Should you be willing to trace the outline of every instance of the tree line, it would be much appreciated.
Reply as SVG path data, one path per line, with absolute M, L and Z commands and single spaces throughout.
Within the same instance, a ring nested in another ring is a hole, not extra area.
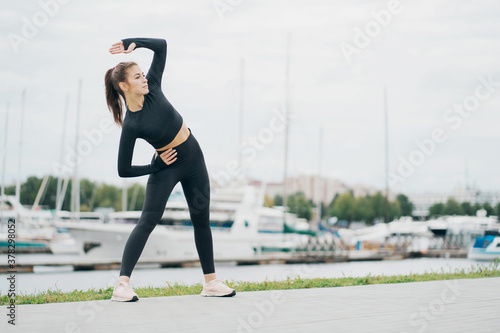
M 107 184 L 95 182 L 87 179 L 80 179 L 80 211 L 84 212 L 93 211 L 98 207 L 111 207 L 116 211 L 123 210 L 122 203 L 122 188 Z M 41 186 L 43 179 L 31 175 L 20 187 L 20 198 L 21 204 L 29 206 L 33 205 L 38 192 Z M 145 193 L 145 187 L 137 183 L 127 187 L 127 206 L 128 210 L 141 210 L 144 201 Z M 57 178 L 50 177 L 40 199 L 39 206 L 44 209 L 56 209 L 57 184 Z M 72 187 L 72 180 L 69 181 L 61 210 L 70 210 Z M 15 185 L 5 187 L 5 194 L 10 195 L 15 195 Z
M 385 196 L 380 192 L 370 195 L 354 197 L 353 192 L 349 191 L 342 194 L 336 194 L 328 205 L 321 204 L 321 219 L 336 217 L 340 220 L 344 220 L 350 223 L 354 221 L 363 221 L 368 224 L 372 224 L 378 220 L 385 221 Z M 123 210 L 122 203 L 122 188 L 107 184 L 95 182 L 88 179 L 80 179 L 80 211 L 93 211 L 98 207 L 111 207 L 116 211 Z M 500 216 L 500 202 L 494 208 L 488 203 L 481 204 L 477 203 L 473 205 L 468 202 L 459 203 L 451 197 L 446 203 L 436 203 L 429 208 L 429 216 L 434 217 L 444 215 L 475 215 L 479 209 L 485 209 L 488 216 L 493 215 Z M 305 196 L 303 192 L 298 192 L 287 196 L 287 211 L 295 214 L 301 218 L 311 221 L 316 204 Z M 403 194 L 398 194 L 395 200 L 389 202 L 389 209 L 388 216 L 390 221 L 403 216 L 411 216 L 415 205 Z M 20 200 L 23 205 L 31 206 L 34 202 L 43 180 L 43 179 L 31 175 L 21 186 Z M 137 182 L 127 188 L 127 210 L 142 210 L 145 194 L 145 187 Z M 45 209 L 56 209 L 57 178 L 50 176 L 40 201 L 40 206 Z M 283 199 L 282 195 L 276 195 L 273 200 L 266 195 L 265 200 L 265 207 L 283 206 Z M 72 186 L 72 180 L 69 180 L 62 208 L 64 210 L 70 210 Z M 5 187 L 5 194 L 10 195 L 15 195 L 15 185 Z
M 359 196 L 355 198 L 352 191 L 341 194 L 336 194 L 327 207 L 321 202 L 321 218 L 337 217 L 340 220 L 344 220 L 350 223 L 354 221 L 363 221 L 366 223 L 374 223 L 377 219 L 385 220 L 386 212 L 386 200 L 384 195 L 380 191 L 372 195 Z M 288 196 L 287 197 L 287 205 L 290 212 L 295 213 L 301 218 L 311 219 L 315 205 L 312 200 L 306 198 L 302 191 Z M 399 194 L 394 201 L 389 202 L 388 216 L 389 221 L 402 216 L 411 216 L 414 206 L 405 195 Z M 267 201 L 268 204 L 279 205 L 283 205 L 283 197 L 280 195 L 276 195 L 273 201 Z
M 370 225 L 378 221 L 385 221 L 386 211 L 385 213 L 386 206 L 385 197 L 380 191 L 372 195 L 359 196 L 355 198 L 350 191 L 345 193 L 336 195 L 327 207 L 321 202 L 321 219 L 333 217 L 349 222 L 360 221 Z M 475 216 L 478 209 L 485 209 L 487 216 L 495 215 L 500 217 L 500 202 L 494 208 L 487 202 L 482 204 L 476 203 L 472 205 L 468 202 L 458 203 L 455 199 L 451 198 L 445 203 L 437 203 L 431 206 L 429 210 L 429 217 L 435 217 L 445 215 L 464 215 Z M 312 218 L 313 210 L 316 205 L 301 192 L 287 196 L 287 205 L 290 212 L 295 213 L 301 218 L 309 220 Z M 414 205 L 405 194 L 397 194 L 395 201 L 389 201 L 388 220 L 391 221 L 402 216 L 408 216 L 413 217 Z M 283 205 L 283 197 L 277 194 L 273 200 L 266 200 L 266 204 L 270 207 L 273 205 Z
M 432 205 L 429 209 L 429 216 L 434 217 L 446 215 L 462 215 L 475 216 L 478 210 L 483 209 L 486 211 L 486 215 L 489 216 L 493 215 L 500 216 L 500 202 L 493 208 L 488 201 L 482 204 L 476 203 L 473 206 L 470 202 L 466 202 L 458 203 L 455 199 L 451 198 L 445 203 L 436 203 Z

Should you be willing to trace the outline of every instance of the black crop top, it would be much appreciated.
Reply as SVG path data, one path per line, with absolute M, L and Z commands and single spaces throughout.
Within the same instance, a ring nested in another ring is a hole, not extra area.
M 133 41 L 136 45 L 136 49 L 141 47 L 148 48 L 154 51 L 152 63 L 146 77 L 148 81 L 149 94 L 144 95 L 143 109 L 136 111 L 130 111 L 127 104 L 127 109 L 123 123 L 119 146 L 118 159 L 118 173 L 120 177 L 135 177 L 153 173 L 167 166 L 159 155 L 151 160 L 151 164 L 145 165 L 131 165 L 136 138 L 141 138 L 150 143 L 156 150 L 172 142 L 182 127 L 183 121 L 182 117 L 171 104 L 164 95 L 161 89 L 161 81 L 163 72 L 165 67 L 167 46 L 165 39 L 147 38 L 128 38 L 122 39 L 125 51 Z

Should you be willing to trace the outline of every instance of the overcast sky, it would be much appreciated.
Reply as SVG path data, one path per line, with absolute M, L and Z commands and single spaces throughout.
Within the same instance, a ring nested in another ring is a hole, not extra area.
M 83 80 L 80 125 L 82 147 L 89 148 L 79 166 L 80 177 L 120 185 L 124 180 L 117 175 L 117 157 L 120 129 L 115 125 L 103 132 L 99 125 L 112 119 L 105 102 L 103 79 L 106 70 L 123 60 L 135 60 L 146 73 L 152 58 L 152 50 L 139 49 L 128 55 L 110 55 L 108 50 L 112 43 L 128 37 L 165 38 L 168 44 L 166 69 L 163 78 L 163 91 L 200 143 L 211 176 L 227 171 L 227 163 L 238 159 L 240 93 L 240 62 L 244 58 L 244 138 L 257 137 L 256 154 L 244 159 L 246 172 L 251 176 L 268 181 L 281 181 L 283 176 L 284 134 L 278 114 L 284 110 L 285 100 L 287 33 L 291 35 L 290 52 L 291 118 L 289 140 L 289 175 L 320 173 L 350 184 L 361 183 L 382 189 L 385 185 L 384 128 L 384 85 L 388 88 L 389 160 L 392 190 L 403 193 L 450 192 L 455 186 L 464 185 L 467 165 L 469 182 L 484 190 L 499 190 L 500 94 L 500 3 L 496 1 L 372 1 L 293 1 L 165 0 L 125 1 L 38 0 L 7 2 L 0 11 L 1 45 L 0 90 L 0 131 L 4 133 L 7 106 L 10 102 L 5 175 L 7 184 L 14 184 L 18 171 L 19 152 L 22 154 L 21 179 L 34 175 L 57 174 L 54 165 L 60 158 L 65 102 L 69 95 L 69 112 L 64 157 L 74 149 L 77 105 L 78 79 Z M 155 149 L 140 138 L 135 145 L 134 164 L 148 164 Z M 19 146 L 21 130 L 21 97 L 23 89 L 27 89 L 21 152 Z M 84 133 L 102 133 L 102 142 L 90 142 Z M 127 183 L 139 182 L 145 184 L 147 176 L 127 179 Z M 0 150 L 4 153 L 4 138 L 2 134 Z

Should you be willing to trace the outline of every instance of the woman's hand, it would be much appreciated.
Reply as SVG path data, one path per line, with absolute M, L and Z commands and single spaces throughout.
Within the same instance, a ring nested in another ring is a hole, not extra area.
M 124 49 L 123 41 L 119 41 L 121 42 L 114 43 L 109 50 L 110 53 L 113 54 L 126 53 L 124 54 L 130 53 L 135 49 L 136 45 L 133 41 L 129 46 L 127 50 Z
M 161 159 L 168 165 L 172 164 L 177 158 L 177 156 L 176 158 L 177 153 L 174 148 L 170 148 L 160 154 Z M 158 152 L 156 151 L 155 157 L 159 156 L 158 155 Z

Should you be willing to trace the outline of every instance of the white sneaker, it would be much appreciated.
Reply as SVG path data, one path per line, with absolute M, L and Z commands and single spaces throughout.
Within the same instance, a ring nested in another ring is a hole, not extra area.
M 215 279 L 203 284 L 203 289 L 201 293 L 201 296 L 219 296 L 223 297 L 228 296 L 228 297 L 236 295 L 236 291 L 233 289 L 227 286 L 221 279 L 217 278 Z
M 139 299 L 138 296 L 133 290 L 129 283 L 122 281 L 121 280 L 115 288 L 114 287 L 113 295 L 111 299 L 113 301 L 127 302 L 132 301 L 136 301 Z

